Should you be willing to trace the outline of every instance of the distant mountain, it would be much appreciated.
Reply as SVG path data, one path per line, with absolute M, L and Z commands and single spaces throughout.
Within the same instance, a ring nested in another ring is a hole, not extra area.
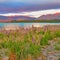
M 57 20 L 55 19 L 59 20 L 60 18 L 60 13 L 54 13 L 56 14 L 51 14 L 43 15 L 36 19 L 39 20 Z
M 20 15 L 10 16 L 4 16 L 0 15 L 0 22 L 11 22 L 18 21 L 16 22 L 23 21 L 38 21 L 43 20 L 41 21 L 46 20 L 44 21 L 48 20 L 52 20 L 50 21 L 54 20 L 55 21 L 60 19 L 60 13 L 54 13 L 56 14 L 51 14 L 43 15 L 37 18 L 33 17 Z
M 35 18 L 34 17 L 24 16 L 0 16 L 0 20 L 34 20 Z
M 9 19 L 14 20 L 34 20 L 35 18 L 34 17 L 24 16 L 12 16 L 8 17 Z

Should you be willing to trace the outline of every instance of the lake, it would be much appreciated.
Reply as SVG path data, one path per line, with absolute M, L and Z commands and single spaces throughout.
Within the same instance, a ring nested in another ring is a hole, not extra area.
M 12 25 L 16 26 L 27 27 L 31 27 L 33 25 L 36 27 L 42 26 L 40 27 L 47 25 L 60 25 L 60 23 L 0 23 L 0 27 L 5 27 L 3 26 L 11 25 L 12 27 Z

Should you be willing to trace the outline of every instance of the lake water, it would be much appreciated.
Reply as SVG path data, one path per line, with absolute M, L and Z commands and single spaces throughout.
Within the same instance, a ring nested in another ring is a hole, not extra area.
M 25 27 L 29 27 L 33 25 L 36 27 L 40 26 L 51 25 L 60 25 L 60 23 L 0 23 L 0 27 L 3 27 L 9 25 L 13 26 L 11 25 L 18 26 Z

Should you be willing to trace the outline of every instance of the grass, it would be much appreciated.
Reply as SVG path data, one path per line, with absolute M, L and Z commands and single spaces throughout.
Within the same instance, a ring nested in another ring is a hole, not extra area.
M 40 30 L 39 32 L 36 30 L 31 30 L 33 31 L 29 31 L 28 33 L 22 35 L 22 33 L 20 32 L 16 32 L 18 31 L 11 33 L 12 32 L 6 33 L 8 34 L 2 33 L 0 31 L 0 49 L 7 49 L 7 52 L 4 52 L 7 54 L 5 55 L 9 57 L 11 53 L 16 55 L 16 57 L 14 57 L 15 59 L 19 60 L 22 59 L 20 60 L 24 59 L 27 60 L 27 58 L 30 54 L 32 57 L 36 57 L 36 58 L 41 55 L 41 51 L 43 50 L 41 50 L 43 46 L 49 45 L 49 40 L 53 40 L 55 38 L 60 37 L 60 30 L 58 31 L 59 30 L 53 31 L 53 33 L 51 33 L 52 31 L 47 30 L 47 31 Z M 60 48 L 58 47 L 56 46 L 58 45 L 55 45 L 55 49 L 60 51 Z M 42 37 L 41 38 L 41 36 L 42 36 Z M 22 39 L 21 40 L 21 38 L 22 38 Z M 59 44 L 60 44 L 60 43 L 59 42 Z

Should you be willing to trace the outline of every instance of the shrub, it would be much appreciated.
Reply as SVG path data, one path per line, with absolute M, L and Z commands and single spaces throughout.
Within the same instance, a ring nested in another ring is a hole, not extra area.
M 60 30 L 56 31 L 55 30 L 55 35 L 56 37 L 60 37 Z

